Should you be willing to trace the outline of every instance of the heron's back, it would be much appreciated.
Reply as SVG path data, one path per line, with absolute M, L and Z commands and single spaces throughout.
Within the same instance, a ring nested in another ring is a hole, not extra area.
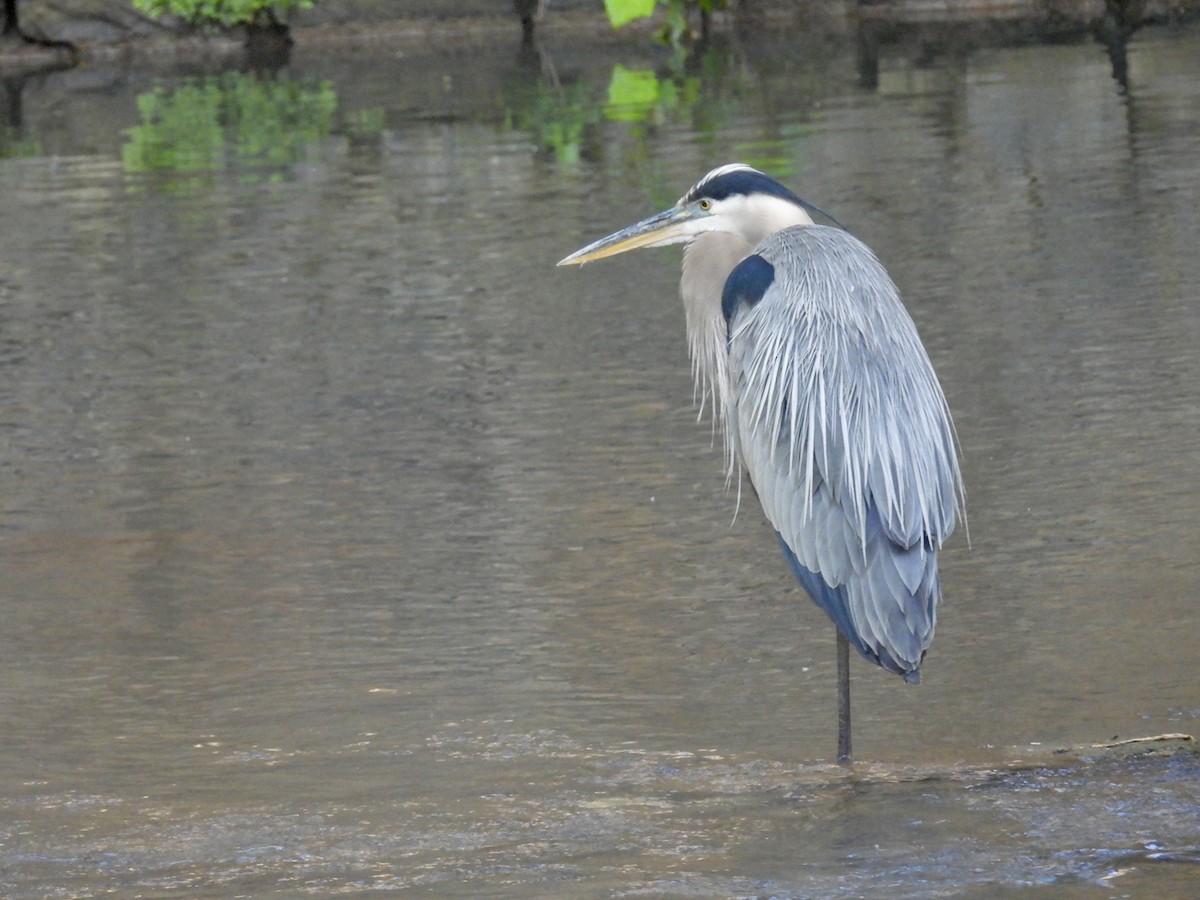
M 722 303 L 727 323 L 731 438 L 800 583 L 865 657 L 913 680 L 934 633 L 938 595 L 937 550 L 953 529 L 961 494 L 953 430 L 944 396 L 916 330 L 884 268 L 866 246 L 844 230 L 814 225 L 786 229 L 767 238 L 730 274 Z

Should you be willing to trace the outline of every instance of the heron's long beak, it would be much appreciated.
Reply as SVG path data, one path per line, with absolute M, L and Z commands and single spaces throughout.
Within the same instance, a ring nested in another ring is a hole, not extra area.
M 672 207 L 601 239 L 571 254 L 556 264 L 560 266 L 580 264 L 612 256 L 643 247 L 662 246 L 683 241 L 692 236 L 686 225 L 697 217 L 695 211 L 688 207 Z

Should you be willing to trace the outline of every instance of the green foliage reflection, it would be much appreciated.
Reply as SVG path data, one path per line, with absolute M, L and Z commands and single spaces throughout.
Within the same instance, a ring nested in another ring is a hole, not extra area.
M 588 84 L 584 82 L 565 84 L 540 79 L 520 78 L 505 85 L 505 127 L 527 131 L 534 139 L 541 152 L 550 154 L 559 164 L 574 165 L 582 155 L 588 129 L 600 121 L 601 115 Z
M 172 87 L 156 87 L 136 98 L 142 123 L 128 130 L 121 155 L 128 173 L 160 172 L 180 176 L 212 176 L 227 169 L 248 181 L 281 180 L 287 177 L 290 166 L 302 158 L 308 144 L 330 133 L 338 97 L 328 83 L 265 79 L 239 72 L 187 81 Z
M 662 97 L 662 84 L 653 71 L 642 69 L 629 69 L 617 63 L 613 69 L 608 87 L 606 117 L 614 121 L 637 121 L 652 113 Z
M 735 120 L 746 84 L 735 72 L 732 78 L 729 51 L 713 47 L 688 59 L 686 65 L 668 65 L 665 71 L 614 65 L 604 93 L 597 97 L 594 85 L 582 80 L 566 84 L 542 70 L 523 69 L 505 83 L 502 99 L 505 128 L 528 131 L 540 150 L 562 164 L 573 165 L 585 156 L 603 153 L 602 144 L 613 136 L 600 127 L 605 122 L 624 125 L 623 134 L 638 141 L 651 140 L 653 128 L 669 123 L 683 123 L 700 135 L 712 135 Z
M 701 92 L 701 79 L 691 76 L 682 76 L 677 78 L 659 77 L 654 71 L 643 69 L 629 69 L 617 63 L 613 68 L 608 87 L 605 117 L 611 121 L 630 122 L 661 122 L 672 116 L 689 112 L 698 104 Z

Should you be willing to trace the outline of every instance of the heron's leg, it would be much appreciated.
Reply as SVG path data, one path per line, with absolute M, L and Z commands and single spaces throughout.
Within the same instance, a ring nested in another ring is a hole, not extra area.
M 850 661 L 848 640 L 841 632 L 837 630 L 837 667 L 838 689 L 838 762 L 847 762 L 851 761 L 851 722 L 849 665 Z

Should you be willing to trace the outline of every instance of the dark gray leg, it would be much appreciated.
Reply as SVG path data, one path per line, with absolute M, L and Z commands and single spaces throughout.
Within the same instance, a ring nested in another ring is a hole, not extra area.
M 838 631 L 837 636 L 838 715 L 838 762 L 847 762 L 851 761 L 851 721 L 849 665 L 850 660 L 848 639 Z

